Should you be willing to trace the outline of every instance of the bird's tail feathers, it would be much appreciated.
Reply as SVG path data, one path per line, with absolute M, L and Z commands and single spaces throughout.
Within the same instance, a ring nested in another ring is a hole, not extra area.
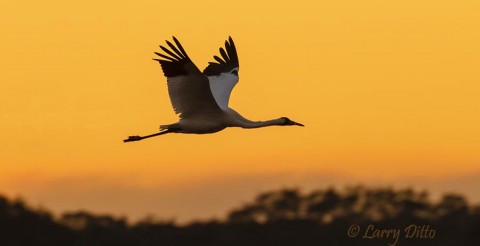
M 160 125 L 160 129 L 161 131 L 165 130 L 169 130 L 170 132 L 174 132 L 179 130 L 180 128 L 178 123 L 173 123 L 175 124 L 164 125 Z

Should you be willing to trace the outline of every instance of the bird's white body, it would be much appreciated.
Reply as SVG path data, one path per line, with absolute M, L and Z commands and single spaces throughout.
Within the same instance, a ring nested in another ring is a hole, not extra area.
M 178 127 L 177 133 L 190 133 L 199 134 L 214 133 L 222 130 L 228 127 L 240 127 L 248 129 L 251 128 L 256 128 L 274 125 L 281 125 L 286 121 L 282 118 L 266 121 L 251 121 L 245 118 L 238 113 L 234 110 L 230 108 L 222 109 L 223 113 L 214 118 L 212 117 L 207 117 L 203 115 L 197 115 L 190 117 L 181 119 L 176 123 L 169 125 L 164 125 L 160 126 L 161 131 L 162 130 L 174 129 Z
M 235 46 L 231 38 L 225 42 L 225 49 L 220 48 L 220 53 L 222 57 L 214 56 L 214 59 L 218 62 L 210 62 L 206 69 L 202 73 L 192 62 L 178 40 L 173 36 L 176 46 L 168 41 L 166 41 L 170 49 L 160 46 L 160 47 L 167 55 L 155 52 L 158 55 L 164 59 L 153 59 L 160 62 L 164 74 L 167 78 L 168 91 L 174 111 L 181 117 L 178 122 L 173 124 L 160 126 L 161 132 L 143 137 L 137 136 L 132 136 L 124 142 L 137 141 L 146 138 L 161 135 L 168 133 L 185 133 L 204 134 L 217 132 L 229 127 L 255 128 L 276 125 L 303 125 L 292 121 L 285 117 L 267 121 L 251 121 L 245 118 L 228 106 L 231 93 L 238 81 L 239 62 Z

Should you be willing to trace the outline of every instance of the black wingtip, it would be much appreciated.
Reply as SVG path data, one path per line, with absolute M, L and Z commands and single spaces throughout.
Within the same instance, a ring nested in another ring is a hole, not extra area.
M 228 36 L 228 39 L 224 43 L 224 47 L 219 47 L 219 52 L 221 56 L 214 56 L 214 59 L 219 63 L 209 62 L 208 67 L 204 69 L 203 73 L 208 76 L 217 75 L 221 73 L 228 72 L 235 68 L 239 68 L 239 63 L 236 48 L 234 44 L 232 36 Z
M 190 60 L 190 59 L 187 53 L 181 44 L 175 36 L 172 36 L 172 37 L 180 52 L 185 59 Z
M 173 42 L 165 40 L 166 45 L 158 45 L 163 52 L 153 52 L 159 57 L 151 59 L 158 62 L 159 62 L 166 77 L 173 77 L 181 75 L 185 75 L 189 73 L 188 72 L 183 65 L 186 63 L 191 62 L 186 52 L 176 37 L 172 35 Z
M 180 43 L 176 37 L 174 36 L 172 36 L 172 38 L 177 45 L 178 47 L 178 43 Z

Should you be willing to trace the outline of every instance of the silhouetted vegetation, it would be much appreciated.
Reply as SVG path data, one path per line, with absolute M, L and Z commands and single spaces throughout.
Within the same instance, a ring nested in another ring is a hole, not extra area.
M 216 220 L 192 223 L 181 226 L 169 221 L 158 221 L 148 219 L 129 225 L 125 218 L 117 218 L 106 215 L 94 215 L 87 212 L 66 213 L 56 219 L 48 212 L 38 209 L 29 208 L 20 200 L 9 200 L 0 196 L 0 245 L 124 245 L 263 245 L 397 245 L 477 245 L 480 241 L 480 207 L 469 204 L 463 196 L 455 194 L 446 194 L 438 201 L 431 201 L 427 193 L 406 189 L 396 190 L 389 188 L 367 188 L 358 186 L 339 190 L 332 188 L 303 193 L 296 189 L 286 189 L 261 193 L 254 200 L 231 211 L 223 221 Z M 398 240 L 393 236 L 396 229 L 399 233 Z

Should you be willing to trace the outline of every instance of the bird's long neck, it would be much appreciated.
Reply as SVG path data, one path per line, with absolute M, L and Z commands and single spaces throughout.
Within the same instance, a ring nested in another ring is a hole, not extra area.
M 281 125 L 283 122 L 281 118 L 277 119 L 270 120 L 264 121 L 252 121 L 245 118 L 237 112 L 230 108 L 226 108 L 228 109 L 224 109 L 228 116 L 227 118 L 229 123 L 229 126 L 247 128 L 249 129 L 254 128 L 266 127 L 267 126 Z
M 259 128 L 264 127 L 277 125 L 281 125 L 282 121 L 281 119 L 272 119 L 274 120 L 260 121 L 249 121 L 251 120 L 244 121 L 239 124 L 240 127 L 245 128 Z

